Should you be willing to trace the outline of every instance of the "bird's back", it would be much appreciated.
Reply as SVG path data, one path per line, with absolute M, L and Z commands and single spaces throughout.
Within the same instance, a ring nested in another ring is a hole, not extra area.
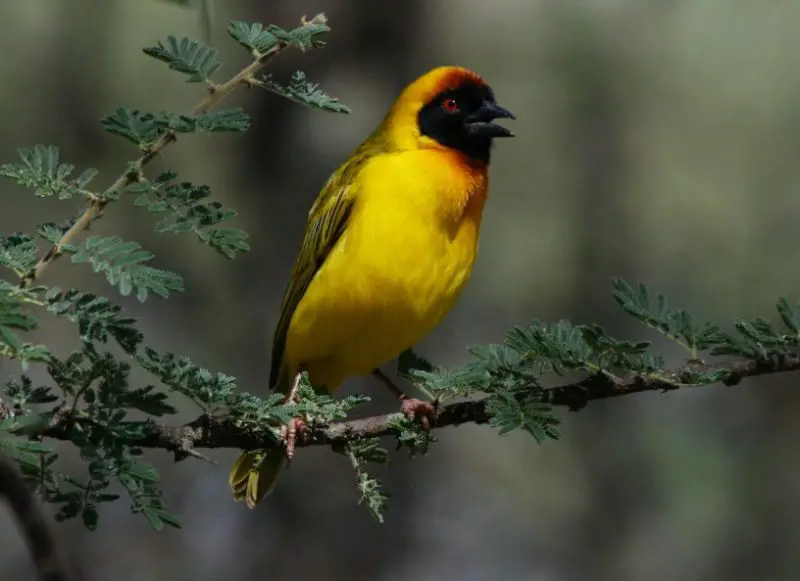
M 348 376 L 365 374 L 393 358 L 427 334 L 453 306 L 470 276 L 475 257 L 487 185 L 486 166 L 468 161 L 459 153 L 430 149 L 417 149 L 375 155 L 363 164 L 352 183 L 354 201 L 347 227 L 315 275 L 293 315 L 287 332 L 284 359 L 287 370 L 305 364 L 313 384 L 333 390 Z

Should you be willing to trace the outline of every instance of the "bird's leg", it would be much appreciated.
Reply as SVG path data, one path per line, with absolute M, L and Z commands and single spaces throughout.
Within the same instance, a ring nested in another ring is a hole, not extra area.
M 296 417 L 292 417 L 287 425 L 281 427 L 280 436 L 284 442 L 286 447 L 286 456 L 288 460 L 292 460 L 295 450 L 298 434 L 302 437 L 308 432 L 308 427 L 306 423 L 303 419 Z M 302 370 L 299 370 L 295 375 L 292 386 L 283 404 L 296 403 L 296 397 L 300 382 Z
M 406 393 L 396 386 L 392 379 L 379 369 L 375 369 L 371 374 L 379 380 L 400 400 L 403 413 L 413 422 L 417 417 L 425 430 L 429 430 L 432 422 L 436 416 L 436 406 L 430 402 L 414 398 L 410 398 Z

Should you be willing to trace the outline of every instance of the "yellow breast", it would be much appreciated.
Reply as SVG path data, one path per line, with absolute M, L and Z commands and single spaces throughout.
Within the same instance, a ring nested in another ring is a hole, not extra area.
M 292 319 L 287 336 L 285 360 L 293 370 L 302 364 L 308 369 L 313 385 L 333 391 L 348 376 L 365 374 L 392 359 L 424 337 L 454 305 L 470 276 L 476 253 L 487 182 L 485 167 L 464 165 L 459 155 L 430 150 L 415 150 L 375 156 L 362 170 L 355 185 L 357 200 L 345 231 L 309 286 Z

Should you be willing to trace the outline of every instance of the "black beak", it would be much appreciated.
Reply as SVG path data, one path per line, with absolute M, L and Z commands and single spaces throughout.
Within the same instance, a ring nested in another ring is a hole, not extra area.
M 479 136 L 491 138 L 508 137 L 514 137 L 514 134 L 506 128 L 491 122 L 496 119 L 505 118 L 513 120 L 517 118 L 511 112 L 491 101 L 485 101 L 479 110 L 465 119 L 465 124 L 467 131 L 470 136 Z

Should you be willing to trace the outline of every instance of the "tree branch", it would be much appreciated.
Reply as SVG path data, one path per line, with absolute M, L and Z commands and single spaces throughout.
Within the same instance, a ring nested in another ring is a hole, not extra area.
M 21 278 L 18 288 L 23 289 L 30 287 L 39 280 L 44 270 L 61 256 L 66 245 L 70 244 L 97 219 L 101 216 L 108 202 L 107 194 L 122 190 L 140 179 L 142 170 L 166 147 L 178 139 L 174 131 L 168 131 L 143 152 L 141 157 L 128 168 L 105 192 L 102 196 L 90 195 L 89 205 L 71 226 L 37 263 L 34 267 Z M 239 85 L 249 86 L 255 74 L 264 67 L 280 52 L 289 46 L 286 42 L 280 41 L 264 54 L 254 54 L 255 60 L 245 67 L 225 83 L 210 86 L 207 94 L 191 111 L 190 116 L 202 115 L 217 105 Z M 325 17 L 321 14 L 310 21 L 302 20 L 301 25 L 317 22 Z
M 67 570 L 58 553 L 55 540 L 44 516 L 32 492 L 27 488 L 15 463 L 4 455 L 0 454 L 0 494 L 8 503 L 18 523 L 30 552 L 40 581 L 68 581 L 69 577 Z
M 723 384 L 734 385 L 746 378 L 776 373 L 800 370 L 800 355 L 773 360 L 753 361 L 738 361 L 726 364 L 712 365 L 693 361 L 677 370 L 656 376 L 635 375 L 625 380 L 615 381 L 603 375 L 595 375 L 578 382 L 544 390 L 544 401 L 554 406 L 568 407 L 572 412 L 583 408 L 591 401 L 644 392 L 667 391 L 701 386 L 686 383 L 693 373 L 721 370 L 728 372 Z M 126 443 L 139 447 L 164 449 L 175 453 L 177 459 L 186 458 L 196 448 L 231 448 L 248 450 L 278 446 L 270 429 L 238 426 L 230 419 L 202 416 L 193 422 L 180 426 L 156 425 L 146 437 Z M 339 444 L 351 441 L 399 434 L 393 421 L 399 414 L 395 413 L 336 422 L 329 425 L 312 427 L 307 437 L 297 443 L 298 447 Z M 434 427 L 439 428 L 467 423 L 486 424 L 490 418 L 486 408 L 489 397 L 449 404 L 440 409 Z M 57 416 L 54 423 L 44 432 L 44 436 L 61 440 L 69 440 L 72 421 L 68 415 Z

